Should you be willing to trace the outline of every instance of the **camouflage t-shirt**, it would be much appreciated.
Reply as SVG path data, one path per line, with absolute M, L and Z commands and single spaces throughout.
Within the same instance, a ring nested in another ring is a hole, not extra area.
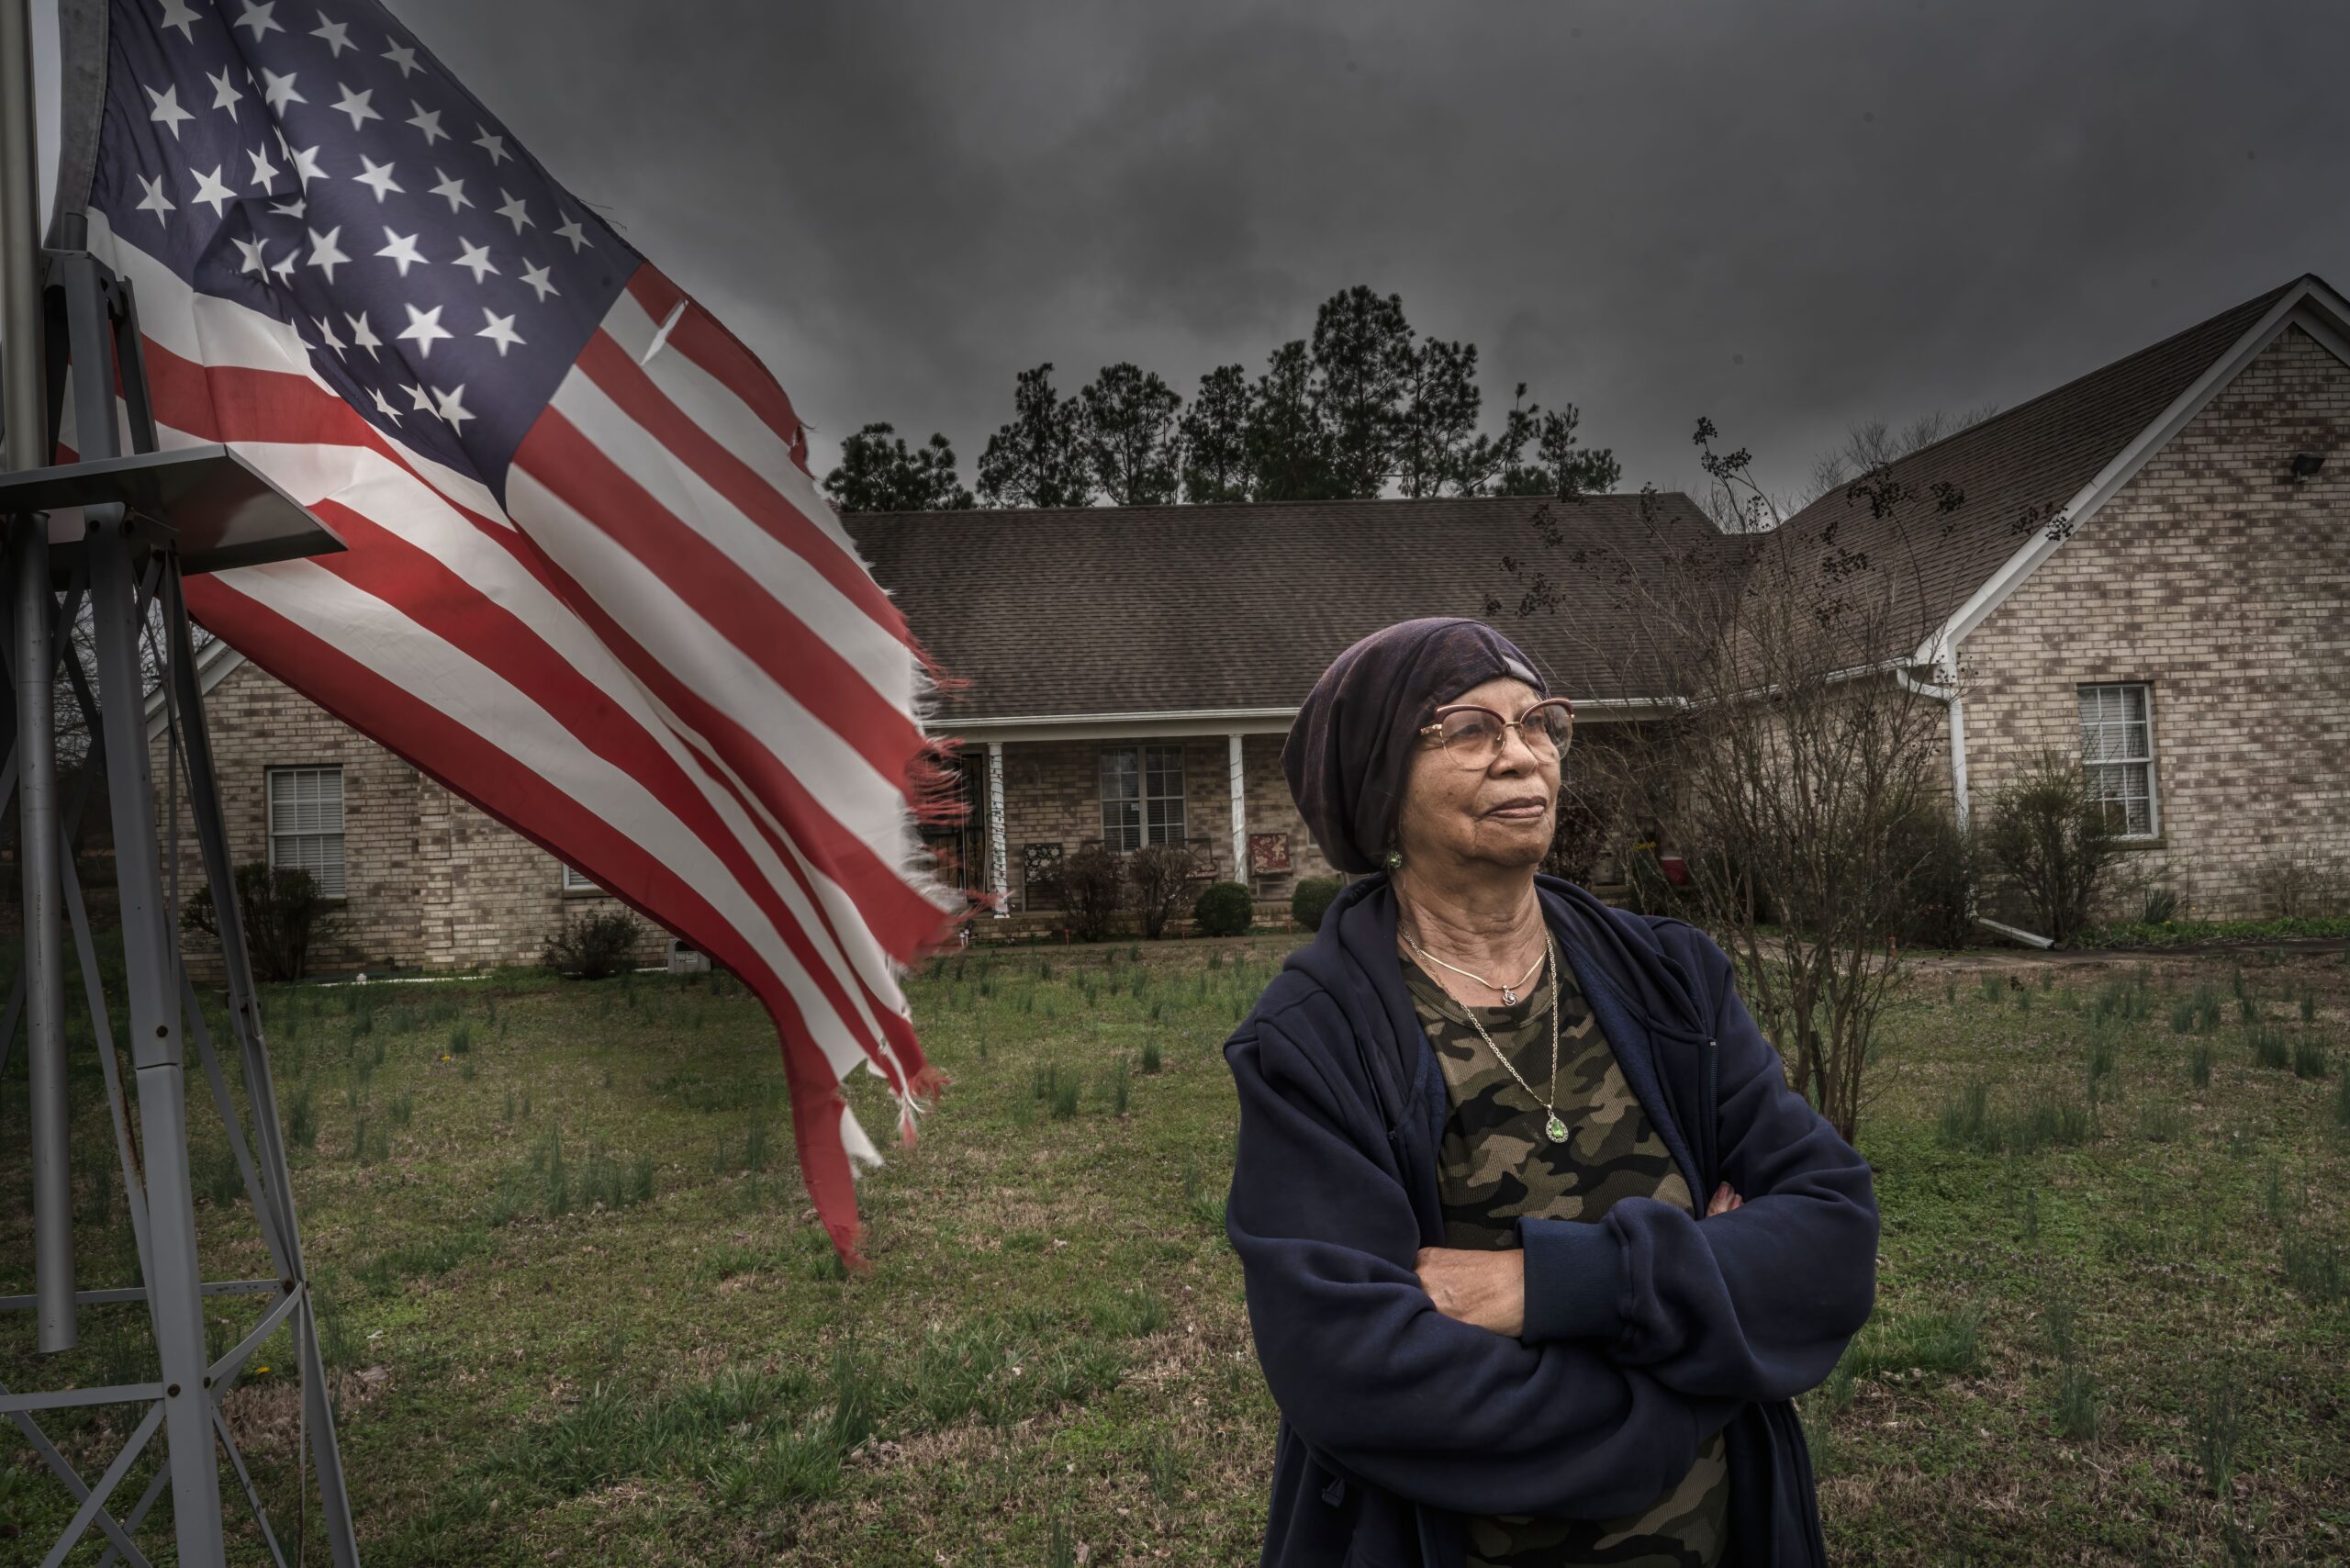
M 1628 1083 L 1571 970 L 1560 973 L 1557 1114 L 1570 1130 L 1565 1142 L 1552 1143 L 1545 1133 L 1546 1112 L 1498 1061 L 1460 1005 L 1418 964 L 1404 955 L 1404 977 L 1445 1076 L 1451 1105 L 1438 1155 L 1439 1191 L 1449 1248 L 1497 1249 L 1515 1247 L 1519 1215 L 1595 1223 L 1622 1198 L 1640 1195 L 1688 1208 L 1688 1185 Z M 1716 1432 L 1684 1477 L 1647 1506 L 1622 1517 L 1597 1520 L 1497 1516 L 1468 1518 L 1469 1568 L 1581 1568 L 1599 1564 L 1651 1568 L 1712 1568 L 1723 1559 L 1729 1524 L 1729 1483 L 1723 1436 Z M 1548 964 L 1516 1005 L 1479 1009 L 1485 1030 L 1539 1095 L 1549 1095 L 1551 1068 Z

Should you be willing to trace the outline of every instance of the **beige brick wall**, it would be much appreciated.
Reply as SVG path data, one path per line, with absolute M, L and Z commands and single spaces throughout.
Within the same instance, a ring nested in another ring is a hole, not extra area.
M 2197 914 L 2214 917 L 2264 915 L 2260 868 L 2287 853 L 2311 854 L 2350 868 L 2350 369 L 2298 329 L 2288 330 L 1962 644 L 1971 803 L 1980 812 L 2042 745 L 2079 756 L 2077 686 L 2106 681 L 2148 682 L 2162 841 L 2140 853 L 2170 870 Z M 2293 454 L 2326 454 L 2325 469 L 2300 486 L 2282 483 Z
M 249 663 L 229 674 L 207 697 L 206 708 L 233 857 L 239 863 L 268 858 L 267 772 L 276 767 L 334 765 L 342 767 L 346 876 L 345 932 L 315 960 L 318 970 L 395 968 L 463 969 L 537 962 L 545 935 L 566 915 L 623 906 L 600 894 L 563 891 L 559 862 Z M 202 869 L 184 801 L 181 863 L 183 889 L 201 886 Z M 640 957 L 651 963 L 666 953 L 666 935 L 648 924 Z M 160 740 L 152 748 L 160 811 L 164 801 L 164 754 Z M 190 942 L 191 963 L 207 965 L 200 937 Z

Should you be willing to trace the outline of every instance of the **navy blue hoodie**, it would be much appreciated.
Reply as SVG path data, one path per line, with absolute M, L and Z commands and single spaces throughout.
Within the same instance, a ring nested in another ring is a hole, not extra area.
M 1619 1201 L 1599 1223 L 1521 1219 L 1527 1295 L 1524 1332 L 1515 1338 L 1443 1316 L 1418 1284 L 1416 1250 L 1443 1243 L 1436 1161 L 1449 1096 L 1401 975 L 1393 890 L 1381 874 L 1348 886 L 1224 1047 L 1240 1094 L 1237 1158 L 1227 1210 L 1261 1366 L 1281 1414 L 1263 1564 L 1458 1568 L 1466 1554 L 1460 1515 L 1502 1513 L 1606 1518 L 1641 1508 L 1687 1473 L 1703 1440 L 1726 1427 L 1732 1490 L 1732 1561 L 1743 1568 L 1825 1564 L 1808 1454 L 1791 1399 L 1823 1381 L 1874 1305 L 1878 1216 L 1866 1162 L 1785 1081 L 1780 1059 L 1736 995 L 1728 956 L 1686 922 L 1618 912 L 1562 879 L 1536 877 L 1544 913 L 1624 1073 L 1696 1195 L 1727 1180 L 1745 1204 L 1708 1220 L 1652 1198 Z

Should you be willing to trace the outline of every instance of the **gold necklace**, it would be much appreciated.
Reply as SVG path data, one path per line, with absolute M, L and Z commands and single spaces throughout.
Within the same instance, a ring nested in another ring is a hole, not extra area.
M 1516 990 L 1529 981 L 1544 961 L 1545 954 L 1539 953 L 1534 964 L 1515 985 L 1496 983 L 1472 972 L 1450 964 L 1422 948 L 1407 933 L 1401 933 L 1418 957 L 1477 981 L 1488 990 L 1498 991 L 1506 1005 L 1514 1005 L 1520 1000 Z M 1549 940 L 1546 926 L 1546 947 Z
M 1559 986 L 1557 957 L 1554 944 L 1546 926 L 1544 957 L 1550 960 L 1550 1036 L 1552 1068 L 1550 1096 L 1544 1102 L 1546 1135 L 1553 1144 L 1565 1142 L 1570 1130 L 1555 1110 L 1557 1081 L 1559 1070 Z M 1477 1015 L 1477 1008 L 1460 1002 L 1478 1034 L 1496 1058 L 1531 1099 L 1539 1098 L 1523 1076 L 1494 1041 Z M 1538 967 L 1544 960 L 1538 958 Z

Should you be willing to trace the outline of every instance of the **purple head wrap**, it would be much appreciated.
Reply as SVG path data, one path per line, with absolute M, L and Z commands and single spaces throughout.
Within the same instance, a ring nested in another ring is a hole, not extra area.
M 1548 697 L 1546 682 L 1522 650 L 1483 621 L 1433 616 L 1404 622 L 1365 637 L 1342 653 L 1318 679 L 1290 728 L 1282 753 L 1283 768 L 1300 814 L 1329 863 L 1342 871 L 1360 874 L 1375 870 L 1393 832 L 1420 729 L 1433 721 L 1433 710 L 1492 678 L 1510 676 Z

